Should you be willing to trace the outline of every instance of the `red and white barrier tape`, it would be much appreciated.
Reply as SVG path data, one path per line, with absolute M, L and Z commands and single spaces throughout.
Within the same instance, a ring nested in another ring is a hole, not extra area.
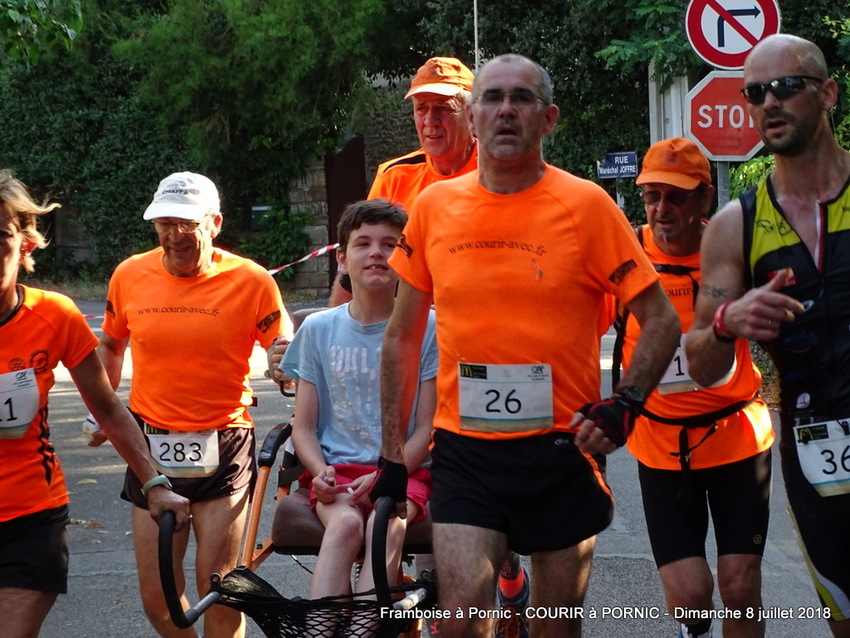
M 340 244 L 337 243 L 329 245 L 319 249 L 295 261 L 280 267 L 268 270 L 267 272 L 272 275 L 292 266 L 323 255 L 338 248 Z M 100 319 L 104 317 L 101 315 L 82 315 L 86 319 Z
M 268 273 L 272 275 L 276 274 L 281 271 L 292 266 L 325 254 L 339 247 L 338 243 L 329 245 L 319 249 L 295 261 L 280 267 L 268 270 Z

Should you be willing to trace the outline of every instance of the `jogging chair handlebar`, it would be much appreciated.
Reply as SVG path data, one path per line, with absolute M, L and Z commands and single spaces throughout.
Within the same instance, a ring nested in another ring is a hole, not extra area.
M 165 511 L 162 516 L 159 525 L 158 548 L 159 567 L 161 584 L 167 607 L 173 623 L 180 629 L 185 629 L 194 624 L 203 613 L 220 599 L 221 595 L 218 591 L 211 591 L 198 602 L 187 610 L 183 610 L 180 594 L 177 590 L 174 573 L 173 552 L 173 536 L 176 525 L 176 514 L 171 511 Z
M 259 467 L 273 467 L 280 447 L 291 435 L 292 431 L 292 426 L 288 423 L 279 423 L 272 428 L 266 436 L 264 440 L 259 453 L 257 462 Z
M 389 521 L 396 507 L 395 501 L 389 497 L 382 497 L 377 502 L 375 508 L 375 515 L 372 540 L 372 569 L 377 602 L 382 606 L 389 607 L 392 603 L 387 574 L 386 561 L 386 550 Z

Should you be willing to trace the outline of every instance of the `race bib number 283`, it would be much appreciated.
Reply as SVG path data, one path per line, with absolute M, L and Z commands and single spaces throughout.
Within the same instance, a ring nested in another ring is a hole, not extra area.
M 210 430 L 190 432 L 171 431 L 159 429 L 146 424 L 145 430 L 149 443 L 152 458 L 160 471 L 167 476 L 184 478 L 209 476 L 218 469 L 219 459 L 218 434 L 216 430 Z

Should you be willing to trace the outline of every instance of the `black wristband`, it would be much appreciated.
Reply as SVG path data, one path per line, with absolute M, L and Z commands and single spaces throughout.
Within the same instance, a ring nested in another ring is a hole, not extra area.
M 382 497 L 387 496 L 391 498 L 397 503 L 404 503 L 407 499 L 407 492 L 408 472 L 406 464 L 390 461 L 381 456 L 378 463 L 378 472 L 369 494 L 370 499 L 373 503 Z
M 614 394 L 623 398 L 629 404 L 634 407 L 635 415 L 637 415 L 645 404 L 647 398 L 645 393 L 636 385 L 625 385 L 617 388 L 614 392 Z

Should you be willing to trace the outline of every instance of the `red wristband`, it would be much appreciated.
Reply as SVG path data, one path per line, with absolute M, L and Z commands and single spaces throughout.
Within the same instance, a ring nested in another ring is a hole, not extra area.
M 724 319 L 726 311 L 731 302 L 726 302 L 719 306 L 716 310 L 713 321 L 713 331 L 716 339 L 724 343 L 733 343 L 736 339 L 735 335 L 729 332 L 725 325 Z

